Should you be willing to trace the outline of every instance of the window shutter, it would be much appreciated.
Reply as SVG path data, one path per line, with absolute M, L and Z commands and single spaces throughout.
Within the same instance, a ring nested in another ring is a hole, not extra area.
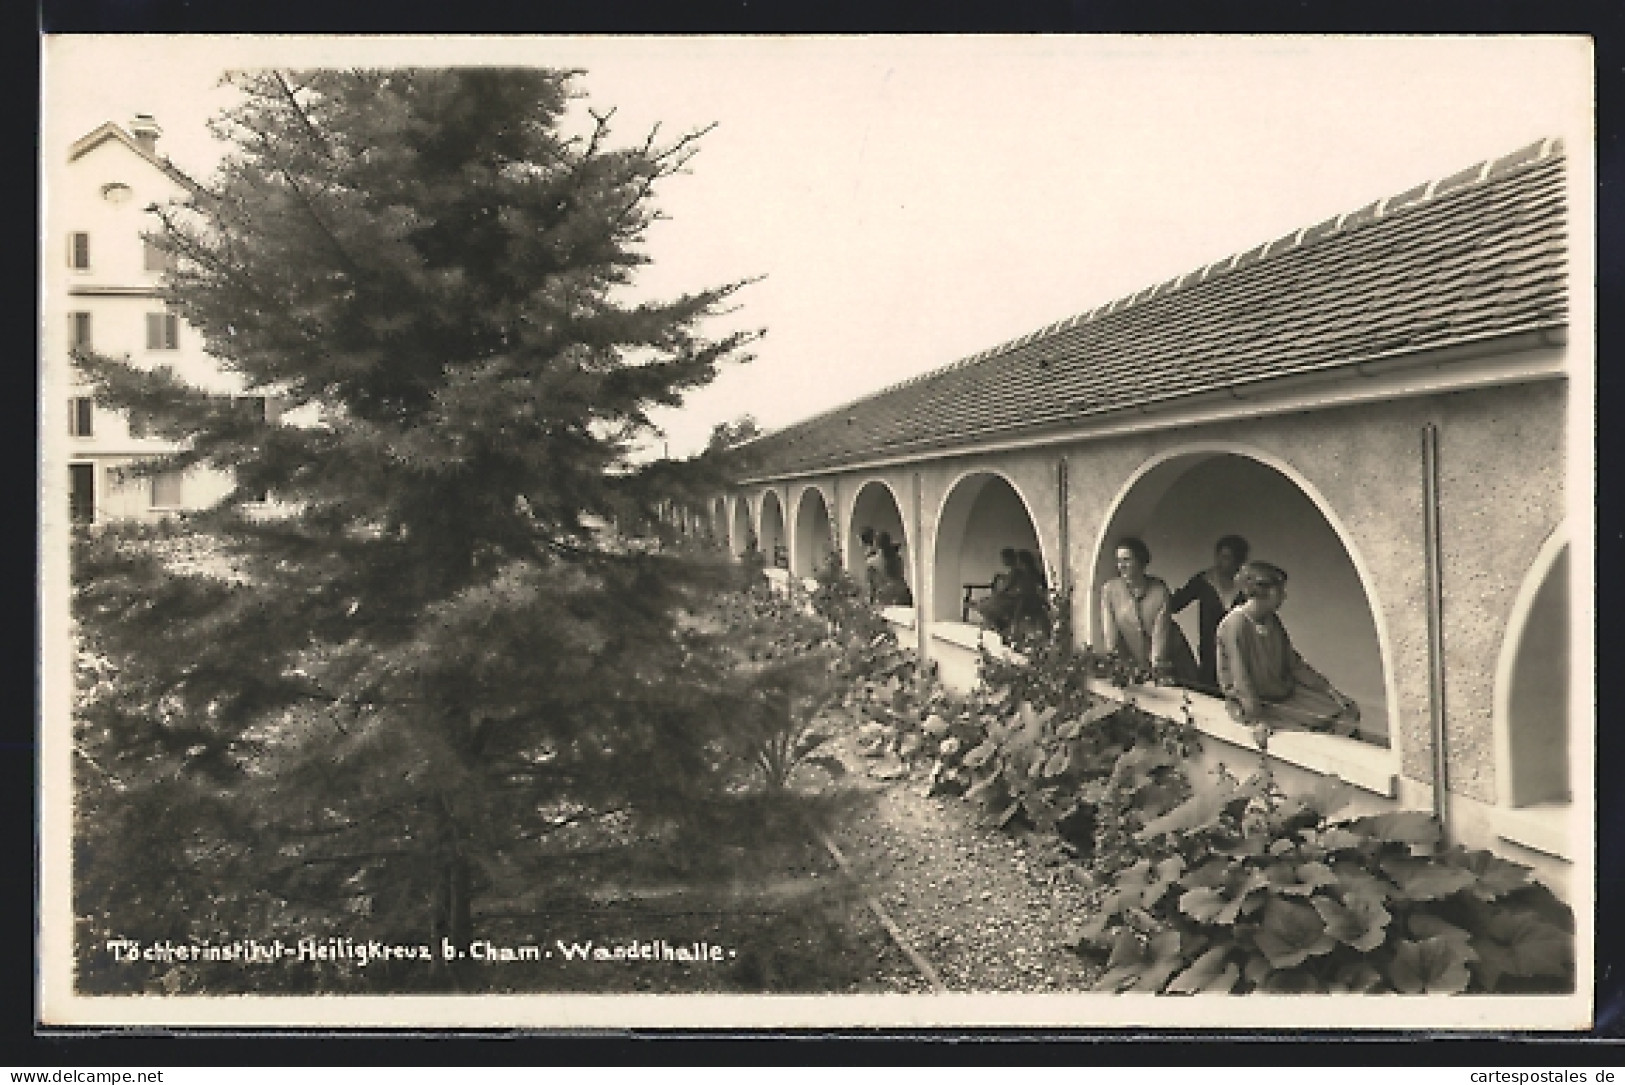
M 151 272 L 160 272 L 166 270 L 169 265 L 169 254 L 150 240 L 144 240 L 144 270 Z
M 178 317 L 172 314 L 158 313 L 150 313 L 146 315 L 147 338 L 147 350 L 172 350 L 178 348 Z
M 182 503 L 182 474 L 172 471 L 151 476 L 151 508 L 178 508 Z

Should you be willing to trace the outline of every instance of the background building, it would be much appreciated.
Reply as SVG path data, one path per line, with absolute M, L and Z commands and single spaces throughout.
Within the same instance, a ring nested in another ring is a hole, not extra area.
M 173 444 L 148 436 L 143 420 L 97 406 L 69 363 L 70 351 L 83 347 L 152 367 L 169 367 L 184 380 L 222 395 L 235 396 L 242 388 L 205 353 L 200 335 L 165 306 L 160 289 L 166 257 L 143 236 L 160 228 L 153 207 L 187 195 L 197 185 L 156 151 L 161 131 L 151 116 L 137 115 L 127 129 L 109 121 L 72 143 L 65 168 L 55 174 L 47 196 L 43 311 L 44 427 L 66 436 L 66 446 L 47 439 L 46 447 L 66 448 L 66 514 L 80 524 L 119 519 L 157 519 L 177 511 L 209 506 L 232 488 L 230 476 L 206 468 L 145 478 L 122 478 L 118 469 L 139 459 L 174 450 Z M 264 397 L 242 396 L 245 410 L 276 410 Z

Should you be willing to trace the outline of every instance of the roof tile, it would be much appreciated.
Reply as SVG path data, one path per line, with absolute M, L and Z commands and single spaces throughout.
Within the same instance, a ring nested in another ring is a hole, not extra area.
M 961 446 L 983 436 L 1032 432 L 1085 417 L 1302 372 L 1350 365 L 1382 353 L 1428 349 L 1463 341 L 1559 325 L 1566 321 L 1564 163 L 1554 140 L 1457 173 L 1431 189 L 1426 184 L 1139 292 L 750 442 L 754 475 L 794 474 L 829 469 L 875 457 Z

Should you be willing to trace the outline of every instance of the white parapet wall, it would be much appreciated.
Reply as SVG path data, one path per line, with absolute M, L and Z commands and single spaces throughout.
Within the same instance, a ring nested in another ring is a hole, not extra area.
M 1425 786 L 1402 777 L 1397 749 L 1333 735 L 1280 731 L 1268 738 L 1268 762 L 1281 787 L 1289 794 L 1305 792 L 1326 776 L 1335 776 L 1356 787 L 1346 814 L 1353 816 L 1399 809 L 1431 809 L 1431 794 Z M 1507 811 L 1451 794 L 1447 819 L 1449 839 L 1473 848 L 1486 848 L 1533 868 L 1536 877 L 1563 898 L 1568 898 L 1574 841 L 1579 839 L 1569 807 Z M 1202 735 L 1203 747 L 1192 780 L 1198 788 L 1215 779 L 1220 768 L 1242 778 L 1259 768 L 1261 753 L 1249 730 L 1231 718 L 1222 699 L 1177 687 L 1146 685 L 1119 687 L 1104 679 L 1090 680 L 1091 693 L 1133 705 L 1171 721 L 1189 720 Z M 964 695 L 978 685 L 980 648 L 1010 659 L 1019 659 L 995 632 L 960 622 L 929 622 L 929 649 L 942 683 L 952 692 Z M 913 649 L 916 617 L 913 608 L 889 608 L 882 612 L 905 648 Z
M 771 591 L 775 594 L 787 597 L 792 593 L 792 587 L 791 576 L 788 570 L 776 567 L 770 567 L 763 570 L 763 574 L 767 581 Z

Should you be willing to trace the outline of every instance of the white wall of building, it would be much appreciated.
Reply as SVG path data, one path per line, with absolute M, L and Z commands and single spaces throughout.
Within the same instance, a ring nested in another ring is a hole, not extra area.
M 173 485 L 120 477 L 120 469 L 144 458 L 174 450 L 172 443 L 132 434 L 125 415 L 93 405 L 89 434 L 70 422 L 71 401 L 92 394 L 70 364 L 77 314 L 89 314 L 90 349 L 147 367 L 168 366 L 186 382 L 223 395 L 243 392 L 242 383 L 205 353 L 199 332 L 177 319 L 173 346 L 148 342 L 148 316 L 168 313 L 161 295 L 163 270 L 149 266 L 144 236 L 161 228 L 152 208 L 186 196 L 187 185 L 137 146 L 126 130 L 105 126 L 76 143 L 69 161 L 53 172 L 46 196 L 41 343 L 41 418 L 46 518 L 67 514 L 70 463 L 89 467 L 94 484 L 95 520 L 160 518 L 180 509 L 195 509 L 214 503 L 232 489 L 229 475 L 205 468 L 190 471 L 179 481 L 179 502 Z M 88 265 L 75 267 L 75 234 L 88 239 Z

